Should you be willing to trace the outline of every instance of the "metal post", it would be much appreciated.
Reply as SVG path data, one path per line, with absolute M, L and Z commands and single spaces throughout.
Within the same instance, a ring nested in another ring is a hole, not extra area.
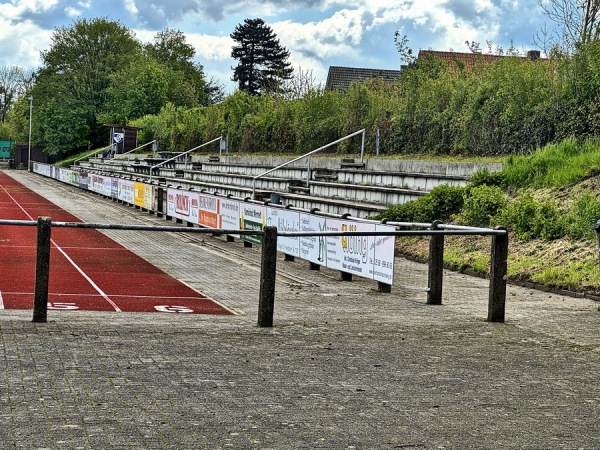
M 33 322 L 45 323 L 47 320 L 47 313 L 49 278 L 50 255 L 51 231 L 51 219 L 48 217 L 38 217 L 37 238 L 36 270 L 35 275 L 34 301 Z
M 273 327 L 274 304 L 275 294 L 277 242 L 277 228 L 272 226 L 266 226 L 264 229 L 264 234 L 262 246 L 260 286 L 259 300 L 258 323 L 259 327 Z
M 362 131 L 362 135 L 361 152 L 361 163 L 365 162 L 364 161 L 364 153 L 365 139 L 366 129 L 363 129 Z
M 156 213 L 156 217 L 160 217 L 159 218 L 163 217 L 164 207 L 164 190 L 162 187 L 158 187 L 157 190 L 157 196 Z
M 492 236 L 491 263 L 489 293 L 488 316 L 488 321 L 493 322 L 505 322 L 505 316 L 506 291 L 507 273 L 508 245 L 508 233 L 497 235 Z M 495 229 L 506 231 L 506 228 L 498 227 Z
M 427 303 L 430 304 L 438 305 L 442 304 L 443 269 L 444 241 L 444 235 L 433 235 L 430 237 L 429 248 L 429 259 L 428 282 L 428 286 Z M 433 221 L 431 228 L 434 230 L 438 228 L 440 221 Z
M 29 130 L 28 151 L 28 171 L 31 172 L 31 148 L 32 126 L 32 107 L 33 97 L 29 95 L 28 99 L 30 103 L 29 114 Z

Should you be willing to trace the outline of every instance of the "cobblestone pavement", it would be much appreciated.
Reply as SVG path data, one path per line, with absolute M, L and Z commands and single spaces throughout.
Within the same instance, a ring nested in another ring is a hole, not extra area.
M 48 324 L 33 324 L 31 311 L 0 310 L 0 449 L 323 449 L 485 449 L 600 448 L 600 314 L 597 303 L 509 285 L 506 324 L 486 323 L 488 281 L 446 271 L 442 306 L 426 305 L 427 267 L 398 258 L 392 294 L 378 293 L 374 282 L 357 278 L 350 282 L 340 281 L 336 271 L 309 271 L 307 262 L 278 260 L 274 328 L 257 328 L 259 265 L 260 250 L 205 235 L 112 231 L 106 233 L 160 268 L 236 311 L 237 316 L 209 316 L 150 313 L 50 312 Z M 169 224 L 163 219 L 23 171 L 9 171 L 10 175 L 87 222 Z

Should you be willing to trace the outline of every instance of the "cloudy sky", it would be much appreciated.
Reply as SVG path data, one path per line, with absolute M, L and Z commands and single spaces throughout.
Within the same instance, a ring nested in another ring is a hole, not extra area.
M 394 42 L 394 31 L 409 36 L 409 45 L 415 52 L 421 49 L 468 51 L 465 40 L 480 42 L 483 49 L 487 49 L 486 40 L 507 49 L 512 39 L 517 49 L 525 51 L 533 48 L 533 35 L 544 25 L 545 19 L 536 0 L 200 0 L 0 0 L 0 66 L 20 66 L 26 69 L 34 69 L 40 65 L 39 52 L 49 48 L 52 31 L 59 27 L 69 26 L 79 18 L 105 17 L 120 22 L 132 30 L 141 41 L 150 43 L 156 33 L 167 27 L 183 31 L 196 50 L 196 58 L 204 67 L 207 75 L 216 79 L 230 93 L 235 87 L 230 80 L 236 62 L 230 58 L 232 42 L 229 36 L 237 25 L 247 18 L 260 18 L 273 28 L 281 42 L 291 53 L 290 61 L 295 69 L 312 75 L 315 82 L 325 82 L 328 66 L 345 66 L 369 68 L 398 69 L 401 63 Z

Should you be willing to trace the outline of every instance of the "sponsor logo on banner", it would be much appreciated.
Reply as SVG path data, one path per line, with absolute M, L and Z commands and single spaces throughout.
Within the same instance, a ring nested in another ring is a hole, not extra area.
M 220 213 L 221 225 L 222 229 L 237 230 L 241 228 L 240 205 L 241 205 L 239 201 L 226 198 L 220 198 Z M 238 235 L 234 235 L 232 236 L 238 237 Z
M 322 265 L 326 266 L 326 240 L 325 236 L 305 236 L 300 238 L 300 257 L 316 264 Z M 308 214 L 301 214 L 300 219 L 300 231 L 305 232 L 321 232 L 326 230 L 326 218 Z
M 300 213 L 279 208 L 267 208 L 267 225 L 277 227 L 278 231 L 296 232 L 300 232 Z M 277 250 L 286 254 L 291 255 L 296 257 L 300 257 L 300 239 L 297 237 L 278 236 L 277 241 Z
M 198 199 L 199 204 L 198 207 L 198 223 L 206 227 L 217 229 L 221 228 L 220 205 L 220 200 L 218 197 L 210 195 L 199 194 Z
M 248 204 L 242 204 L 241 226 L 243 230 L 263 230 L 266 222 L 266 208 L 263 206 Z M 242 240 L 258 245 L 262 244 L 262 236 L 256 235 L 242 236 Z

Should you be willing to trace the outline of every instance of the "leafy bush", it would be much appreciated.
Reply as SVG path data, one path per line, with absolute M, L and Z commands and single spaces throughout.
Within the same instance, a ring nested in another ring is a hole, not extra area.
M 569 225 L 568 226 L 568 234 L 575 239 L 596 239 L 596 232 L 591 228 L 600 218 L 600 200 L 593 193 L 585 192 L 574 204 L 568 216 Z
M 490 225 L 492 221 L 505 206 L 506 202 L 505 194 L 499 187 L 493 186 L 481 185 L 465 191 L 465 197 L 462 211 L 458 217 L 459 221 L 468 225 L 486 227 Z
M 457 186 L 441 185 L 431 190 L 430 193 L 416 200 L 402 204 L 394 205 L 384 212 L 372 218 L 379 220 L 386 218 L 391 221 L 398 222 L 407 222 L 430 223 L 436 220 L 445 221 L 449 221 L 453 215 L 458 213 L 461 209 L 463 205 L 465 188 Z
M 469 178 L 469 187 L 475 187 L 483 185 L 494 186 L 503 186 L 505 183 L 505 176 L 503 171 L 491 172 L 488 168 L 484 167 L 474 172 Z
M 524 240 L 539 238 L 550 240 L 562 237 L 565 233 L 566 224 L 555 202 L 552 201 L 541 203 L 535 200 L 530 192 L 526 192 L 511 203 L 501 212 L 499 219 L 501 223 L 516 234 L 517 238 Z

